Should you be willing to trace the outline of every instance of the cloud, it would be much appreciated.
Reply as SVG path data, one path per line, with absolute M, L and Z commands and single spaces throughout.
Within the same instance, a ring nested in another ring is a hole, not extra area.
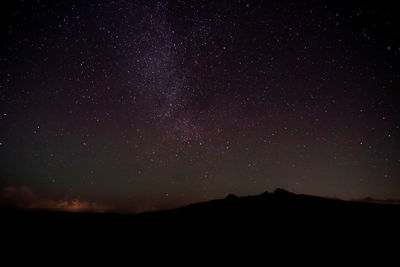
M 357 199 L 353 199 L 353 201 L 360 202 L 374 203 L 387 204 L 391 204 L 400 205 L 400 200 L 394 199 L 376 199 L 371 197 L 367 197 L 365 198 Z
M 100 212 L 109 210 L 109 208 L 105 205 L 97 203 L 98 202 L 85 201 L 78 198 L 74 199 L 68 199 L 54 200 L 40 197 L 34 193 L 32 189 L 26 186 L 7 186 L 1 191 L 0 196 L 0 202 L 4 205 L 10 207 L 18 208 L 39 209 L 52 209 L 70 211 L 93 211 Z
M 5 188 L 4 188 L 0 195 L 2 203 L 8 206 L 22 208 L 26 207 L 30 207 L 35 204 L 38 200 L 38 198 L 29 187 L 25 186 L 13 187 L 15 186 L 9 186 Z

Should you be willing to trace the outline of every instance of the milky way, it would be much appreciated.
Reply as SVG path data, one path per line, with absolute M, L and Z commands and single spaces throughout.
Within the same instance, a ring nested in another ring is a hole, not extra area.
M 221 197 L 231 193 L 242 195 L 256 194 L 282 187 L 294 192 L 347 199 L 358 199 L 368 197 L 383 199 L 400 199 L 399 99 L 396 93 L 400 79 L 399 57 L 400 51 L 399 22 L 392 6 L 370 5 L 362 2 L 331 1 L 277 1 L 270 3 L 265 1 L 13 1 L 2 11 L 0 69 L 1 112 L 0 123 L 0 186 L 3 190 L 3 199 L 18 206 L 49 208 L 50 202 L 55 207 L 86 207 L 126 211 L 141 211 L 168 208 Z

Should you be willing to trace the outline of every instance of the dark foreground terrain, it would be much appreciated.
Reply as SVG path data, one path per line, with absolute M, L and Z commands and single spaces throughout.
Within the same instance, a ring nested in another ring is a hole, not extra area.
M 49 246 L 71 242 L 79 246 L 106 244 L 110 245 L 118 243 L 129 244 L 161 243 L 168 246 L 169 242 L 180 242 L 184 247 L 187 242 L 194 243 L 207 242 L 215 245 L 234 244 L 246 245 L 246 242 L 238 242 L 245 240 L 272 246 L 279 244 L 282 246 L 293 245 L 301 249 L 305 241 L 310 240 L 317 246 L 331 242 L 349 246 L 360 244 L 398 244 L 398 236 L 400 225 L 400 206 L 394 205 L 354 202 L 328 199 L 312 196 L 294 194 L 278 188 L 274 193 L 266 193 L 256 196 L 238 197 L 231 195 L 223 199 L 194 204 L 181 208 L 172 210 L 138 214 L 83 213 L 71 212 L 30 211 L 3 209 L 2 223 L 3 241 L 17 245 L 36 246 L 42 242 Z

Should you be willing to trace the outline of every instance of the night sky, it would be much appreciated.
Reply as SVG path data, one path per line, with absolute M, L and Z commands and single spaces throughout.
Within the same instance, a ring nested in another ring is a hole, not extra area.
M 97 1 L 27 1 L 10 1 L 1 8 L 0 77 L 0 182 L 1 198 L 9 205 L 28 208 L 56 208 L 74 210 L 103 210 L 137 212 L 170 208 L 223 197 L 230 193 L 240 196 L 259 194 L 280 187 L 293 192 L 345 199 L 400 199 L 400 107 L 397 93 L 400 83 L 400 21 L 394 4 L 370 4 L 364 1 Z

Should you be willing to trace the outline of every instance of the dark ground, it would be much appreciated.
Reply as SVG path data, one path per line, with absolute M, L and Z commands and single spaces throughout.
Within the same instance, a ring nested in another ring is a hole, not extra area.
M 337 266 L 372 264 L 377 262 L 381 266 L 390 266 L 398 260 L 398 252 L 400 217 L 400 206 L 368 203 L 350 202 L 289 193 L 283 190 L 277 190 L 273 193 L 265 193 L 258 196 L 238 197 L 231 195 L 224 199 L 194 204 L 179 209 L 139 214 L 81 213 L 76 212 L 30 211 L 3 209 L 1 243 L 3 260 L 9 259 L 5 262 L 23 263 L 40 266 L 44 264 L 73 266 L 86 264 L 92 266 L 100 264 L 106 266 L 110 265 L 157 266 L 161 264 L 169 266 L 191 266 L 195 265 L 216 266 L 238 265 L 249 266 L 269 265 L 273 266 L 298 265 L 308 264 L 319 266 L 327 264 Z
M 224 199 L 194 204 L 178 209 L 138 214 L 85 213 L 71 212 L 41 211 L 32 211 L 9 209 L 3 209 L 3 230 L 6 236 L 10 241 L 18 243 L 26 239 L 33 242 L 46 242 L 55 243 L 71 240 L 92 243 L 109 241 L 116 242 L 120 240 L 131 242 L 158 240 L 163 241 L 185 239 L 191 242 L 210 240 L 256 240 L 268 242 L 272 240 L 319 240 L 323 242 L 357 242 L 379 238 L 383 242 L 388 242 L 393 239 L 397 244 L 400 222 L 400 205 L 394 205 L 354 202 L 328 199 L 312 196 L 294 194 L 278 188 L 274 193 L 266 193 L 256 196 L 238 197 L 231 195 Z

